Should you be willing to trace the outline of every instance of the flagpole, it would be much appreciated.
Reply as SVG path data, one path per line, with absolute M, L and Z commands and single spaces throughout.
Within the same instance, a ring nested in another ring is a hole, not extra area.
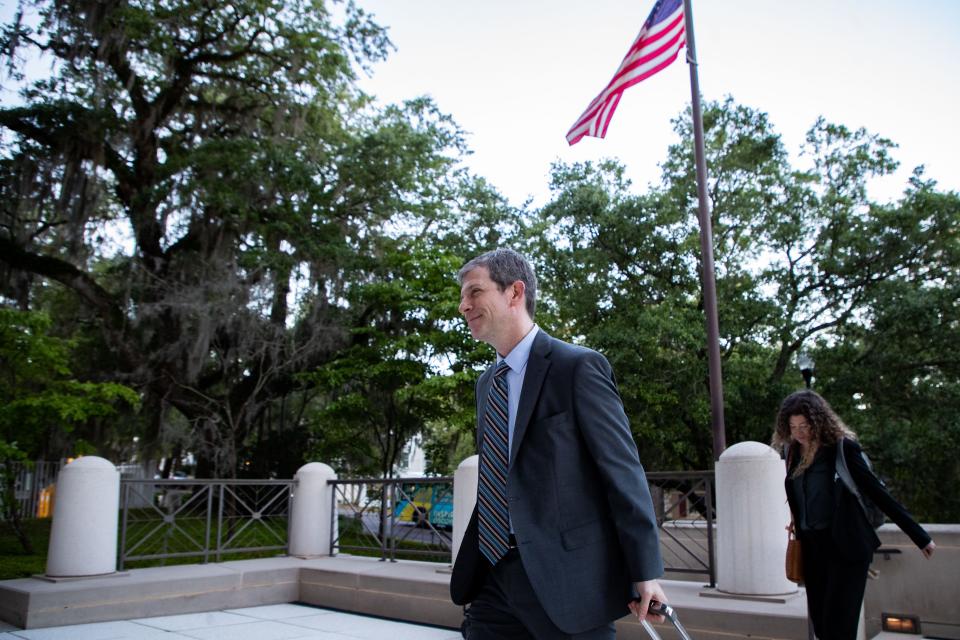
M 692 13 L 691 0 L 684 0 L 686 52 L 690 73 L 696 166 L 696 174 L 699 203 L 699 219 L 702 266 L 701 278 L 704 300 L 708 348 L 709 383 L 711 403 L 711 417 L 714 459 L 717 460 L 726 447 L 725 440 L 724 410 L 719 341 L 719 330 L 716 297 L 715 270 L 713 253 L 712 224 L 707 194 L 707 173 L 702 116 Z

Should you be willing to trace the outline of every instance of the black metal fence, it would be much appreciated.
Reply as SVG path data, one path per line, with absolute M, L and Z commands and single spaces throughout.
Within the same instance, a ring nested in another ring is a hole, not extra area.
M 449 562 L 451 557 L 453 514 L 453 479 L 449 477 L 436 478 L 364 479 L 328 481 L 333 488 L 333 503 L 334 525 L 331 530 L 331 551 L 377 556 L 383 560 L 416 559 Z
M 666 571 L 682 574 L 702 575 L 708 578 L 710 587 L 716 586 L 715 544 L 716 529 L 715 496 L 715 477 L 713 471 L 693 471 L 689 472 L 649 472 L 647 477 L 653 498 L 660 530 L 661 551 Z
M 52 513 L 52 506 L 55 482 L 63 463 L 58 461 L 37 461 L 27 463 L 17 462 L 9 463 L 9 467 L 1 464 L 4 479 L 9 478 L 13 481 L 15 507 L 20 518 L 25 519 L 50 517 Z M 0 491 L 0 519 L 4 518 L 7 511 L 7 505 L 2 504 L 6 491 Z
M 424 559 L 450 563 L 452 555 L 453 477 L 427 478 L 332 480 L 334 521 L 331 531 L 331 550 L 376 556 L 387 561 L 402 559 Z M 673 573 L 704 576 L 712 587 L 716 585 L 714 472 L 710 471 L 656 472 L 647 474 L 660 528 L 661 548 L 666 570 Z
M 220 561 L 224 555 L 241 553 L 287 551 L 290 507 L 295 480 L 218 480 L 125 480 L 121 481 L 120 548 L 117 568 L 122 571 L 129 562 L 178 558 L 198 558 L 203 562 Z
M 186 480 L 132 479 L 124 476 L 121 485 L 119 570 L 131 563 L 193 557 L 202 562 L 219 561 L 225 556 L 246 553 L 286 552 L 288 545 L 290 502 L 296 480 Z M 331 480 L 334 521 L 331 534 L 331 553 L 345 552 L 378 557 L 383 560 L 416 559 L 450 563 L 452 555 L 453 477 Z M 647 475 L 661 533 L 661 549 L 667 573 L 704 576 L 712 587 L 716 585 L 715 550 L 715 506 L 714 473 L 710 471 L 687 472 L 652 472 Z M 24 517 L 34 517 L 46 508 L 44 500 L 49 500 L 59 464 L 47 463 L 18 468 L 17 499 Z

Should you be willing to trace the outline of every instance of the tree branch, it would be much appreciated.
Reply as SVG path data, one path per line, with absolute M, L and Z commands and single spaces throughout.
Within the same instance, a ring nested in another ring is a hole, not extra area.
M 8 238 L 0 235 L 0 259 L 15 269 L 32 273 L 46 277 L 61 283 L 73 291 L 83 300 L 89 304 L 104 321 L 107 328 L 117 337 L 124 329 L 125 319 L 121 309 L 112 295 L 96 282 L 90 276 L 73 265 L 58 258 L 29 252 Z M 128 362 L 132 361 L 129 353 L 125 348 L 121 350 Z M 126 347 L 122 343 L 116 347 Z

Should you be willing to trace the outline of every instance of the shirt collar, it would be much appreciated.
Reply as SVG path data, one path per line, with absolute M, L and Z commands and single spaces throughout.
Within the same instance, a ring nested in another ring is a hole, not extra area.
M 505 360 L 512 371 L 520 373 L 523 370 L 527 363 L 534 339 L 538 331 L 538 326 L 534 324 L 531 329 L 519 343 L 503 358 L 497 355 L 497 365 L 501 360 Z

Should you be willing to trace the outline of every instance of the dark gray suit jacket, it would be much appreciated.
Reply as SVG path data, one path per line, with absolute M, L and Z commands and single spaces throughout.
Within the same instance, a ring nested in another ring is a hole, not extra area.
M 556 340 L 540 330 L 534 340 L 524 377 L 511 448 L 508 487 L 509 508 L 523 566 L 541 603 L 554 624 L 566 633 L 580 633 L 626 615 L 633 582 L 658 578 L 663 573 L 657 525 L 648 486 L 608 361 L 597 352 Z M 476 513 L 475 509 L 458 552 L 451 581 L 452 600 L 459 605 L 473 601 L 491 567 L 478 550 Z M 482 437 L 481 422 L 494 367 L 484 371 L 477 384 L 478 445 Z

